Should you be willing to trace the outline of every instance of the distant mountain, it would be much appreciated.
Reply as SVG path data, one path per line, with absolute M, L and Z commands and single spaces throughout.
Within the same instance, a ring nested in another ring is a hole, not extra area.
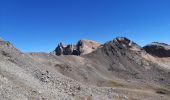
M 103 44 L 94 41 L 88 40 L 81 40 L 77 42 L 77 44 L 65 46 L 62 42 L 57 46 L 55 50 L 50 53 L 41 52 L 23 53 L 19 50 L 14 47 L 11 43 L 0 39 L 0 100 L 26 100 L 24 99 L 33 100 L 169 100 L 170 96 L 170 68 L 169 45 L 163 43 L 159 43 L 155 42 L 142 47 L 130 40 L 124 37 L 118 37 L 108 42 Z
M 144 47 L 145 51 L 154 56 L 163 57 L 170 57 L 170 45 L 164 43 L 154 42 L 145 46 Z
M 101 44 L 97 42 L 89 40 L 80 40 L 76 43 L 78 44 L 70 44 L 66 46 L 62 43 L 61 44 L 60 42 L 56 48 L 53 53 L 57 55 L 83 55 L 91 52 L 97 49 Z

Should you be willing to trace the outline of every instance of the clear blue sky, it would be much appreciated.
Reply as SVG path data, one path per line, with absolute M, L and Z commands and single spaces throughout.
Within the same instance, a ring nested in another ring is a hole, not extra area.
M 80 39 L 84 39 L 95 40 L 103 43 L 107 41 L 111 40 L 117 36 L 123 36 L 127 37 L 140 44 L 140 45 L 144 45 L 150 42 L 155 41 L 164 42 L 170 44 L 170 0 L 0 0 L 0 37 L 13 43 L 16 47 L 25 52 L 34 51 L 42 51 L 49 52 L 53 50 L 61 40 L 66 44 L 69 43 L 74 43 Z

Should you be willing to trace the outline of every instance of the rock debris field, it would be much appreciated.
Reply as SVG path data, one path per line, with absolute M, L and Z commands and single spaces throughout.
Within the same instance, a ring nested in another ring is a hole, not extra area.
M 118 37 L 114 39 L 103 44 L 94 41 L 88 40 L 81 40 L 76 44 L 70 44 L 65 46 L 63 43 L 59 43 L 59 44 L 54 50 L 49 53 L 41 52 L 36 52 L 24 53 L 14 47 L 11 43 L 1 39 L 0 42 L 0 100 L 170 100 L 170 45 L 163 43 L 154 42 L 143 47 L 140 46 L 134 42 L 124 37 Z

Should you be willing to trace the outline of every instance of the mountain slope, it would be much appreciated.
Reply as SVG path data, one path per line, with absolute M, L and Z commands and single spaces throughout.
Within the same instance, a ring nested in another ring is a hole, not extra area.
M 142 57 L 148 54 L 142 48 L 126 38 L 116 38 L 116 39 L 105 44 L 102 47 L 95 51 L 87 55 L 84 56 L 94 62 L 96 62 L 96 65 L 101 65 L 96 69 L 101 69 L 101 72 L 104 70 L 100 68 L 106 67 L 105 68 L 105 71 L 103 72 L 112 73 L 112 76 L 117 77 L 120 79 L 128 80 L 128 82 L 134 82 L 134 81 L 139 85 L 145 84 L 145 86 L 144 87 L 148 85 L 156 86 L 160 86 L 160 88 L 166 89 L 166 91 L 169 95 L 170 87 L 170 78 L 169 80 L 170 73 L 169 75 L 170 70 L 165 69 L 161 66 L 160 66 L 156 63 L 150 61 Z M 129 46 L 130 44 L 134 44 L 133 46 Z M 138 48 L 134 50 L 133 48 Z M 132 85 L 135 86 L 135 85 L 136 84 Z
M 142 100 L 169 100 L 169 84 L 168 74 L 167 74 L 169 70 L 165 70 L 160 66 L 148 61 L 140 56 L 145 54 L 141 47 L 127 39 L 121 38 L 109 42 L 105 44 L 100 46 L 95 50 L 87 54 L 79 56 L 70 55 L 66 55 L 56 56 L 55 54 L 41 53 L 23 53 L 14 47 L 11 43 L 1 40 L 0 41 L 0 82 L 1 86 L 0 91 L 0 100 L 16 100 L 20 99 L 25 100 L 29 99 L 32 100 L 70 100 L 135 100 L 133 99 Z M 122 41 L 120 44 L 120 40 Z
M 168 44 L 156 42 L 154 42 L 152 43 L 147 45 L 143 47 L 144 49 L 148 54 L 144 56 L 143 57 L 148 60 L 152 62 L 156 63 L 160 66 L 164 67 L 164 68 L 169 70 L 170 68 L 170 46 Z

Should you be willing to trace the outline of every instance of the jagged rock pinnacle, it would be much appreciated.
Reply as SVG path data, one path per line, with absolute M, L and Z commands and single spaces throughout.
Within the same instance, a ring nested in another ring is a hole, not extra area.
M 66 46 L 63 45 L 63 43 L 59 43 L 59 44 L 55 50 L 54 51 L 56 55 L 83 55 L 91 52 L 97 49 L 97 46 L 98 48 L 101 44 L 97 42 L 89 40 L 80 40 L 76 43 L 78 44 L 70 44 Z

